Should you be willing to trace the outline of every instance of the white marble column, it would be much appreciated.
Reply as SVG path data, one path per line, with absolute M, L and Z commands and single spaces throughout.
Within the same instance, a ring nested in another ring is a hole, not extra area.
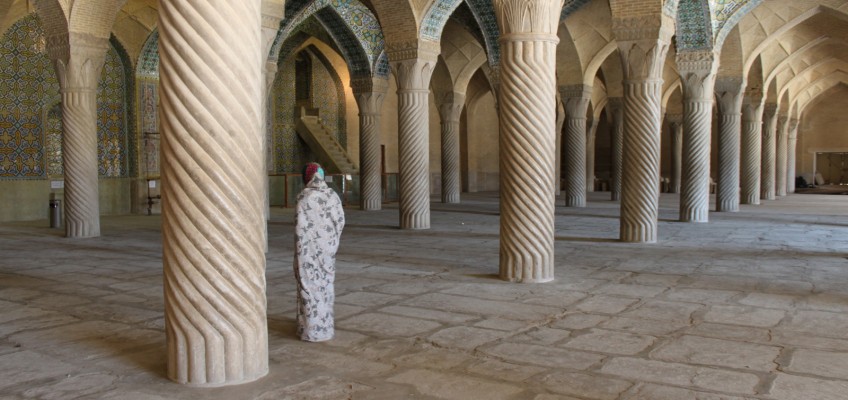
M 718 139 L 718 179 L 716 193 L 716 210 L 720 212 L 738 212 L 740 202 L 740 175 L 742 95 L 745 84 L 743 78 L 721 77 L 716 80 L 715 93 L 720 121 Z
M 554 279 L 554 246 L 555 158 L 556 86 L 555 70 L 557 37 L 556 33 L 563 4 L 563 0 L 492 0 L 500 31 L 501 58 L 499 96 L 500 142 L 500 255 L 499 266 L 501 279 L 514 282 L 546 282 Z
M 595 192 L 595 153 L 596 135 L 599 121 L 595 117 L 587 122 L 586 143 L 586 192 Z
M 612 162 L 611 181 L 610 188 L 612 201 L 619 201 L 621 198 L 622 157 L 623 157 L 623 132 L 624 128 L 623 121 L 623 99 L 619 97 L 608 98 L 607 109 L 608 117 L 610 121 L 611 129 L 611 153 Z
M 399 196 L 400 228 L 405 229 L 430 229 L 429 164 L 429 83 L 436 62 L 436 54 L 429 54 L 416 58 L 391 61 L 392 70 L 397 80 L 399 137 L 399 185 L 398 192 Z
M 561 97 L 557 91 L 556 110 L 556 158 L 555 181 L 555 195 L 560 195 L 563 189 L 561 182 L 562 178 L 563 132 L 565 119 L 565 109 Z
M 778 122 L 777 129 L 775 165 L 776 185 L 775 191 L 777 196 L 783 197 L 787 195 L 787 159 L 789 128 L 790 119 L 786 116 L 780 115 Z
M 460 177 L 460 117 L 465 104 L 465 93 L 452 92 L 448 97 L 440 101 L 439 108 L 441 127 L 441 172 L 442 182 L 441 199 L 442 203 L 460 203 L 461 182 Z
M 683 133 L 684 127 L 682 114 L 667 114 L 665 118 L 669 129 L 670 142 L 671 148 L 671 172 L 669 188 L 669 193 L 680 193 L 681 189 L 683 146 Z
M 760 196 L 762 200 L 775 200 L 775 187 L 776 175 L 775 171 L 776 155 L 776 149 L 778 118 L 778 108 L 776 103 L 768 103 L 764 106 L 763 117 L 762 140 L 761 177 L 761 191 Z
M 742 115 L 741 162 L 740 171 L 741 189 L 741 204 L 760 205 L 761 165 L 761 156 L 763 105 L 762 100 L 759 96 L 746 94 L 743 100 Z
M 54 63 L 62 97 L 62 118 L 63 126 L 62 143 L 65 189 L 65 235 L 70 238 L 87 238 L 100 236 L 98 147 L 97 142 L 97 88 L 109 44 L 107 39 L 97 39 L 72 33 L 68 42 L 47 49 Z
M 665 20 L 667 16 L 663 15 L 659 21 L 655 16 L 613 22 L 613 30 L 619 48 L 624 74 L 624 132 L 620 240 L 627 242 L 653 243 L 657 241 L 661 123 L 662 80 L 662 72 L 670 42 L 673 24 Z
M 797 141 L 799 123 L 799 119 L 792 118 L 790 121 L 790 128 L 788 140 L 787 161 L 787 194 L 795 193 L 796 189 L 795 183 L 796 173 L 796 163 Z
M 712 51 L 678 52 L 677 57 L 678 70 L 681 76 L 684 112 L 683 117 L 683 163 L 681 187 L 679 220 L 683 222 L 709 222 L 710 181 L 710 156 L 711 150 L 713 95 L 718 61 Z
M 566 110 L 565 133 L 564 139 L 565 155 L 564 159 L 565 167 L 565 206 L 570 207 L 586 207 L 586 136 L 587 132 L 586 115 L 592 92 L 592 86 L 582 85 L 561 86 L 559 90 Z
M 161 0 L 159 4 L 163 202 L 162 206 L 165 318 L 168 353 L 168 377 L 177 382 L 197 386 L 225 386 L 254 381 L 268 372 L 268 350 L 265 289 L 265 262 L 262 225 L 265 219 L 261 197 L 264 178 L 261 98 L 263 91 L 259 0 L 238 1 L 212 0 L 196 3 L 189 11 L 181 0 Z M 185 53 L 185 42 L 191 42 L 194 52 Z M 232 39 L 220 42 L 220 37 Z
M 360 153 L 359 157 L 360 187 L 360 209 L 367 211 L 381 210 L 382 200 L 382 179 L 380 146 L 382 105 L 388 86 L 388 80 L 378 78 L 364 77 L 351 80 L 351 85 L 359 110 L 359 137 Z

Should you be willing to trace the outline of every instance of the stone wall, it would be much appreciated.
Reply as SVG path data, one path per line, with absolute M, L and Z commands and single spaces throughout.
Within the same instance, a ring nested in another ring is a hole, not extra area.
M 808 106 L 802 117 L 798 135 L 796 176 L 804 174 L 814 174 L 814 161 L 816 152 L 848 152 L 848 115 L 845 111 L 848 107 L 848 87 L 840 86 L 823 95 L 822 100 Z

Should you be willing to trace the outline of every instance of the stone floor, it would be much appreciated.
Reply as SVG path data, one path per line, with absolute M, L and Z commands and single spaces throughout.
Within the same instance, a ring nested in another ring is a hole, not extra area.
M 324 343 L 303 343 L 294 336 L 291 210 L 273 209 L 267 274 L 270 351 L 270 374 L 257 382 L 230 388 L 200 389 L 173 384 L 165 378 L 160 218 L 142 216 L 104 217 L 101 239 L 65 240 L 44 221 L 0 224 L 0 398 L 7 399 L 526 399 L 778 399 L 823 400 L 848 397 L 848 196 L 795 195 L 730 214 L 712 213 L 710 224 L 675 223 L 677 197 L 662 195 L 658 245 L 618 243 L 618 204 L 605 200 L 609 193 L 592 193 L 587 209 L 556 208 L 556 282 L 531 286 L 498 281 L 498 205 L 493 194 L 466 195 L 462 205 L 432 204 L 432 230 L 398 231 L 396 207 L 369 214 L 350 208 L 337 268 L 337 339 Z

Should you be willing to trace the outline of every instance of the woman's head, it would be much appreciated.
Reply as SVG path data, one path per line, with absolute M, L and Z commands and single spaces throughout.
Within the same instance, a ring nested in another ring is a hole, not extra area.
M 316 175 L 323 181 L 325 174 L 323 169 L 319 164 L 314 162 L 310 162 L 305 165 L 302 172 L 303 183 L 308 185 Z

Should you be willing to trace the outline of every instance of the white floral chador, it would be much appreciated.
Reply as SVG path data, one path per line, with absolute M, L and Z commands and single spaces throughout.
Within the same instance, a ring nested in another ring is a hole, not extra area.
M 345 222 L 344 212 L 339 197 L 317 174 L 298 195 L 295 238 L 296 245 L 294 261 L 294 271 L 298 286 L 297 307 L 298 335 L 305 341 L 321 341 L 333 339 L 334 331 L 334 314 L 333 310 L 334 298 L 335 257 L 339 245 L 339 241 Z

